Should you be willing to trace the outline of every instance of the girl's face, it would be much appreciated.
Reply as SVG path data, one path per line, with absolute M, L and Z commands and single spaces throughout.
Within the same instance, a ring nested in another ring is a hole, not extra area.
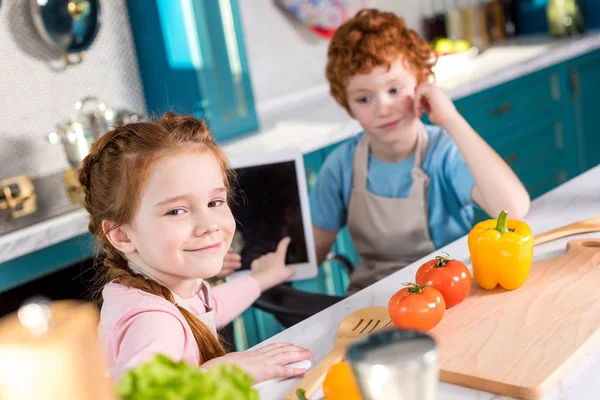
M 391 63 L 389 71 L 383 66 L 374 67 L 368 74 L 358 74 L 351 77 L 347 85 L 347 97 L 351 113 L 358 121 L 366 132 L 380 142 L 391 144 L 402 140 L 405 132 L 417 119 L 414 110 L 414 98 L 417 80 L 414 74 L 407 68 L 400 58 Z
M 227 193 L 220 164 L 211 151 L 189 151 L 163 157 L 154 163 L 143 186 L 139 204 L 132 221 L 123 227 L 131 243 L 133 251 L 126 255 L 128 259 L 175 290 L 179 282 L 213 277 L 221 270 L 225 254 L 230 246 L 236 227 L 234 219 L 227 202 Z

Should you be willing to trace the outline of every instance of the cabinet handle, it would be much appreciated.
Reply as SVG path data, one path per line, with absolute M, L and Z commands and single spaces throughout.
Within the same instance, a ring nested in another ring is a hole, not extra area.
M 500 106 L 495 109 L 488 111 L 488 116 L 497 116 L 505 114 L 511 111 L 513 107 L 512 103 L 508 102 Z
M 518 157 L 519 156 L 515 153 L 513 153 L 508 156 L 504 158 L 505 162 L 509 165 L 513 164 L 517 161 Z
M 580 90 L 580 79 L 579 72 L 577 68 L 574 67 L 570 69 L 570 84 L 573 96 L 573 98 L 577 98 L 579 94 Z
M 563 124 L 559 121 L 555 121 L 555 140 L 556 148 L 560 150 L 560 149 L 564 149 Z
M 560 170 L 558 173 L 558 182 L 562 184 L 563 183 L 567 181 L 567 177 L 568 175 L 566 171 L 564 170 Z

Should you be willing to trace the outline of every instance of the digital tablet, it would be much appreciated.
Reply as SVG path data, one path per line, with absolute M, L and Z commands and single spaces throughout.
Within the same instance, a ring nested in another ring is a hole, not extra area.
M 242 268 L 232 275 L 231 278 L 251 272 L 251 262 L 264 254 L 275 251 L 280 240 L 288 235 L 291 239 L 286 256 L 286 265 L 294 269 L 295 273 L 291 280 L 314 278 L 318 274 L 304 166 L 302 153 L 296 149 L 285 149 L 276 152 L 264 153 L 254 153 L 249 155 L 229 157 L 236 174 L 233 186 L 232 200 L 230 204 L 236 223 L 236 232 L 232 243 L 233 251 L 242 256 Z

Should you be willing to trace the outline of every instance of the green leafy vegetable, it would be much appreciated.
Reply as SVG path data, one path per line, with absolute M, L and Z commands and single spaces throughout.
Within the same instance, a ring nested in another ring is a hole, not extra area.
M 306 393 L 304 389 L 297 389 L 296 393 L 298 400 L 307 400 Z
M 182 361 L 176 362 L 164 355 L 156 355 L 152 360 L 126 372 L 118 384 L 117 391 L 122 400 L 200 400 L 204 399 L 219 400 L 259 400 L 258 393 L 252 386 L 254 379 L 241 369 L 232 365 L 220 365 L 203 372 L 196 366 L 190 365 Z

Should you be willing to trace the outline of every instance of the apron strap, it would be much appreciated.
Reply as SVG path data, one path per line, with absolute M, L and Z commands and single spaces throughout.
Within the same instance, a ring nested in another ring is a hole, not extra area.
M 210 290 L 210 286 L 206 281 L 202 280 L 201 285 L 197 293 L 201 291 L 202 292 L 202 296 L 200 298 L 203 302 L 205 306 L 206 310 L 206 312 L 211 312 L 214 308 L 214 307 L 211 303 Z
M 428 145 L 428 136 L 426 132 L 425 127 L 424 127 L 418 131 L 417 139 L 417 143 L 416 147 L 415 154 L 414 168 L 421 168 L 423 162 L 425 157 Z
M 422 164 L 425 157 L 428 145 L 428 135 L 424 126 L 418 133 L 417 144 L 415 154 L 415 161 L 414 166 L 411 172 L 411 176 L 413 180 L 412 188 L 409 197 L 419 199 L 427 204 L 428 183 L 429 185 L 430 178 L 422 168 Z
M 369 159 L 369 146 L 368 135 L 365 133 L 361 140 L 359 142 L 355 151 L 353 163 L 353 188 L 361 190 L 366 190 L 367 184 L 368 165 Z
M 366 190 L 367 186 L 367 181 L 369 157 L 369 142 L 366 132 L 359 142 L 355 151 L 353 162 L 353 188 L 361 190 Z M 415 186 L 423 186 L 415 183 L 424 181 L 428 183 L 429 179 L 425 172 L 421 167 L 427 151 L 428 143 L 428 136 L 424 127 L 418 131 L 417 140 L 417 144 L 415 152 L 415 159 L 413 168 L 411 174 L 414 184 L 409 197 L 413 197 L 415 190 Z M 418 193 L 421 193 L 421 189 L 417 189 Z

